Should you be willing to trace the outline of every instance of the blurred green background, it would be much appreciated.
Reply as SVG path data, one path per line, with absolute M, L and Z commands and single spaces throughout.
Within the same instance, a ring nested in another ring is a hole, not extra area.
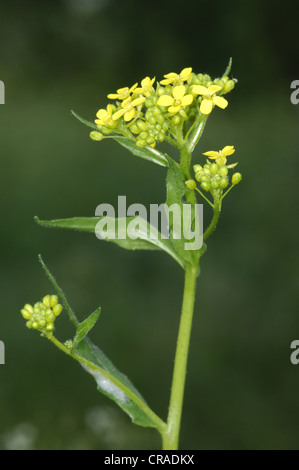
M 192 65 L 194 71 L 219 76 L 225 70 L 229 57 L 233 57 L 232 75 L 239 83 L 230 95 L 227 111 L 215 110 L 194 156 L 199 163 L 203 151 L 235 145 L 243 182 L 226 198 L 219 227 L 208 243 L 208 251 L 202 260 L 191 346 L 181 438 L 181 449 L 299 449 L 299 368 L 290 363 L 290 343 L 299 337 L 297 220 L 298 196 L 298 107 L 290 103 L 290 82 L 299 78 L 297 24 L 298 2 L 261 1 L 231 2 L 147 2 L 106 0 L 14 1 L 1 3 L 0 30 L 0 78 L 6 85 L 6 104 L 0 107 L 1 197 L 1 293 L 0 338 L 6 345 L 6 364 L 0 367 L 0 449 L 158 449 L 161 443 L 156 432 L 137 427 L 112 403 L 97 392 L 93 379 L 36 333 L 27 331 L 18 310 L 27 302 L 34 302 L 52 290 L 36 258 L 40 252 L 81 319 L 102 305 L 102 317 L 90 336 L 122 371 L 129 376 L 157 413 L 166 418 L 184 274 L 171 258 L 157 252 L 129 252 L 96 239 L 93 235 L 43 229 L 33 222 L 34 214 L 45 219 L 78 216 L 93 216 L 96 206 L 104 201 L 116 205 L 118 195 L 127 195 L 128 205 L 136 201 L 146 205 L 164 202 L 165 169 L 134 157 L 110 140 L 98 144 L 88 139 L 89 130 L 71 116 L 71 108 L 92 121 L 97 110 L 107 104 L 106 94 L 120 87 L 133 84 L 148 75 L 161 79 L 163 74 Z M 59 318 L 57 335 L 64 340 L 73 333 L 66 319 Z M 204 218 L 207 224 L 211 213 L 205 207 Z

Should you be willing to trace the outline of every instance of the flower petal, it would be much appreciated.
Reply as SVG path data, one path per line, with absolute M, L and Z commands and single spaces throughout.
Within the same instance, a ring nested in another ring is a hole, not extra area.
M 213 94 L 216 93 L 222 89 L 222 87 L 218 85 L 210 85 L 208 88 L 209 94 Z
M 109 94 L 106 96 L 110 99 L 118 99 L 119 97 L 119 95 L 117 94 Z
M 201 85 L 194 85 L 192 88 L 192 92 L 196 94 L 202 95 L 204 96 L 209 94 L 209 92 L 207 88 Z
M 225 98 L 218 96 L 214 96 L 213 98 L 213 102 L 219 107 L 222 109 L 225 109 L 227 107 L 228 103 L 228 102 Z
M 134 99 L 131 104 L 133 107 L 137 106 L 147 100 L 145 99 L 147 98 L 141 97 L 140 98 Z
M 183 97 L 186 91 L 185 86 L 181 85 L 179 86 L 175 86 L 173 89 L 173 97 L 177 100 L 181 100 Z
M 186 68 L 185 68 L 181 71 L 180 76 L 180 78 L 183 80 L 187 80 L 190 76 L 192 72 L 192 68 L 190 67 Z
M 234 152 L 235 154 L 235 150 L 234 146 L 226 146 L 221 150 L 221 154 L 224 156 L 228 156 L 233 154 Z
M 101 120 L 105 118 L 106 116 L 107 118 L 107 114 L 108 114 L 106 110 L 104 109 L 100 109 L 96 114 L 97 118 Z
M 132 109 L 131 109 L 125 113 L 124 118 L 125 121 L 127 122 L 133 119 L 135 115 L 136 111 L 133 107 Z
M 117 94 L 120 95 L 127 94 L 129 92 L 129 88 L 128 87 L 124 87 L 122 88 L 121 88 L 117 90 Z
M 130 92 L 132 92 L 134 89 L 135 91 L 135 89 L 138 85 L 138 83 L 136 83 L 130 88 L 131 89 L 127 91 Z
M 119 118 L 125 114 L 126 110 L 125 109 L 121 109 L 119 110 L 115 113 L 112 116 L 113 121 L 115 121 L 119 119 Z
M 131 102 L 131 97 L 126 98 L 121 104 L 121 107 L 125 109 L 129 107 L 127 106 L 130 106 Z
M 171 106 L 168 108 L 168 112 L 172 114 L 175 114 L 180 111 L 181 107 L 180 105 L 176 106 Z
M 191 104 L 193 101 L 193 96 L 190 94 L 186 95 L 182 98 L 182 104 L 183 106 L 187 106 Z
M 169 73 L 163 76 L 166 78 L 172 79 L 176 79 L 178 75 L 179 74 L 173 73 Z
M 162 95 L 158 100 L 157 105 L 160 106 L 171 106 L 174 100 L 174 98 L 169 95 Z
M 174 81 L 171 79 L 164 79 L 160 81 L 160 84 L 165 85 L 165 86 L 172 83 Z
M 210 114 L 213 108 L 213 104 L 212 100 L 204 99 L 201 104 L 200 107 L 200 112 L 203 114 Z
M 219 152 L 215 151 L 208 151 L 204 153 L 203 154 L 203 155 L 208 156 L 210 158 L 218 158 L 219 156 Z

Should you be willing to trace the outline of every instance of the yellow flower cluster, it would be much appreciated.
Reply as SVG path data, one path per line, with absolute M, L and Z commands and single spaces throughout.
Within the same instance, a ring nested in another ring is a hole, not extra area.
M 210 114 L 215 106 L 225 110 L 228 104 L 227 100 L 222 96 L 233 89 L 235 82 L 226 76 L 214 81 L 207 75 L 193 73 L 191 67 L 186 67 L 179 73 L 167 73 L 159 83 L 155 78 L 146 77 L 141 81 L 140 86 L 136 82 L 133 86 L 120 88 L 114 93 L 110 93 L 106 96 L 114 101 L 98 111 L 95 120 L 98 130 L 91 132 L 90 137 L 94 140 L 100 141 L 109 134 L 118 135 L 134 140 L 138 146 L 143 147 L 148 145 L 154 147 L 156 143 L 165 140 L 169 142 L 176 139 L 178 126 L 188 121 L 192 124 L 197 117 Z

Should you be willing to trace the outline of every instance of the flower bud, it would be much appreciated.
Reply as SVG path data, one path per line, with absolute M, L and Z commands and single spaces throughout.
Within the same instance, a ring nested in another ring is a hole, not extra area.
M 231 91 L 235 87 L 235 83 L 234 80 L 229 80 L 224 84 L 223 89 L 223 93 L 227 93 Z
M 211 182 L 211 188 L 214 189 L 219 189 L 219 182 L 217 180 L 213 179 Z
M 225 177 L 228 173 L 228 171 L 226 167 L 225 166 L 222 166 L 221 168 L 220 166 L 219 173 L 222 177 Z
M 210 191 L 211 187 L 210 183 L 205 181 L 203 183 L 202 181 L 201 188 L 204 189 L 206 191 Z
M 219 168 L 217 164 L 216 163 L 212 163 L 214 164 L 211 164 L 210 169 L 211 174 L 214 175 L 217 173 Z
M 136 124 L 137 123 L 135 123 L 131 125 L 130 128 L 130 129 L 133 134 L 137 134 L 141 131 L 140 130 Z
M 28 304 L 25 304 L 24 309 L 28 310 L 30 313 L 33 313 L 33 309 L 32 305 Z
M 43 299 L 42 303 L 47 307 L 48 307 L 52 306 L 50 305 L 51 301 L 51 297 L 50 295 L 46 295 Z
M 103 134 L 97 131 L 92 131 L 90 134 L 90 138 L 95 141 L 100 141 L 104 138 Z
M 232 184 L 235 185 L 239 184 L 242 179 L 242 175 L 239 173 L 234 173 L 232 177 Z
M 23 317 L 25 320 L 29 320 L 31 318 L 31 314 L 30 311 L 25 308 L 24 307 L 21 311 L 21 313 Z
M 196 173 L 202 170 L 202 166 L 198 164 L 197 164 L 193 166 L 193 169 L 195 173 Z
M 190 190 L 194 190 L 196 187 L 196 182 L 192 179 L 188 180 L 185 183 L 188 189 Z
M 147 128 L 147 123 L 139 119 L 136 124 L 137 124 L 138 128 L 142 131 L 145 131 Z
M 228 179 L 226 178 L 222 178 L 220 181 L 220 186 L 223 190 L 224 189 L 228 186 Z
M 180 117 L 177 115 L 175 115 L 172 119 L 173 124 L 175 125 L 179 125 L 181 121 Z
M 62 311 L 62 305 L 58 304 L 56 305 L 52 308 L 53 312 L 56 317 L 59 316 Z
M 146 140 L 148 137 L 148 133 L 145 131 L 143 131 L 141 132 L 139 137 L 141 138 L 139 139 Z
M 146 141 L 142 139 L 138 139 L 136 142 L 136 145 L 141 148 L 144 148 L 146 145 Z

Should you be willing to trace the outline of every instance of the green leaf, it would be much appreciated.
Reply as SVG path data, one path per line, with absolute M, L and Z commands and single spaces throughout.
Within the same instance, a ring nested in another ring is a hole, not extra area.
M 82 341 L 93 327 L 97 321 L 101 312 L 101 308 L 99 307 L 98 309 L 86 318 L 83 322 L 79 323 L 74 340 L 74 344 L 77 344 Z
M 190 135 L 188 139 L 187 148 L 189 153 L 193 152 L 200 139 L 201 138 L 209 115 L 204 115 L 203 113 L 193 125 L 192 128 L 192 132 L 190 132 Z
M 99 130 L 97 125 L 94 123 L 86 120 L 79 115 L 75 112 L 72 109 L 71 112 L 73 115 L 75 117 L 81 122 L 87 126 L 97 130 Z
M 110 134 L 110 135 L 104 138 L 111 138 L 117 142 L 128 150 L 134 155 L 153 162 L 162 166 L 167 167 L 168 165 L 167 159 L 164 154 L 153 148 L 149 147 L 141 148 L 137 146 L 135 142 L 123 137 L 114 134 Z M 87 126 L 94 129 L 99 130 L 98 126 L 94 123 L 86 120 L 72 110 L 71 113 L 81 122 Z
M 74 324 L 76 328 L 79 324 L 79 322 L 66 297 L 64 293 L 58 284 L 56 280 L 44 262 L 41 255 L 38 255 L 38 258 L 41 265 L 46 274 L 53 286 L 57 293 L 57 294 L 66 310 L 68 314 L 70 321 Z
M 177 253 L 170 239 L 163 239 L 160 233 L 144 219 L 140 217 L 129 217 L 125 219 L 116 219 L 109 217 L 78 217 L 66 219 L 46 220 L 41 220 L 35 216 L 35 221 L 40 225 L 47 227 L 67 229 L 92 233 L 116 244 L 125 249 L 132 250 L 160 250 L 166 252 L 184 268 L 184 261 Z M 105 218 L 107 229 L 104 231 L 96 225 Z M 133 236 L 139 238 L 132 239 Z M 152 237 L 154 233 L 156 236 Z
M 168 163 L 165 155 L 157 150 L 150 147 L 141 148 L 137 146 L 134 142 L 124 138 L 111 136 L 113 139 L 123 146 L 128 150 L 134 155 L 153 162 L 162 166 L 167 167 Z
M 178 164 L 168 157 L 169 169 L 167 175 L 166 183 L 167 189 L 167 195 L 166 204 L 169 206 L 175 203 L 182 204 L 182 200 L 186 190 L 185 179 L 183 174 Z
M 96 369 L 86 366 L 83 361 L 81 364 L 87 372 L 93 376 L 97 384 L 97 389 L 115 402 L 129 415 L 135 424 L 146 427 L 158 427 L 164 424 L 148 406 L 143 398 L 128 378 L 118 370 L 102 351 L 88 339 L 84 339 L 75 346 L 75 352 L 80 356 L 96 366 Z M 99 368 L 106 373 L 105 375 L 99 371 Z

